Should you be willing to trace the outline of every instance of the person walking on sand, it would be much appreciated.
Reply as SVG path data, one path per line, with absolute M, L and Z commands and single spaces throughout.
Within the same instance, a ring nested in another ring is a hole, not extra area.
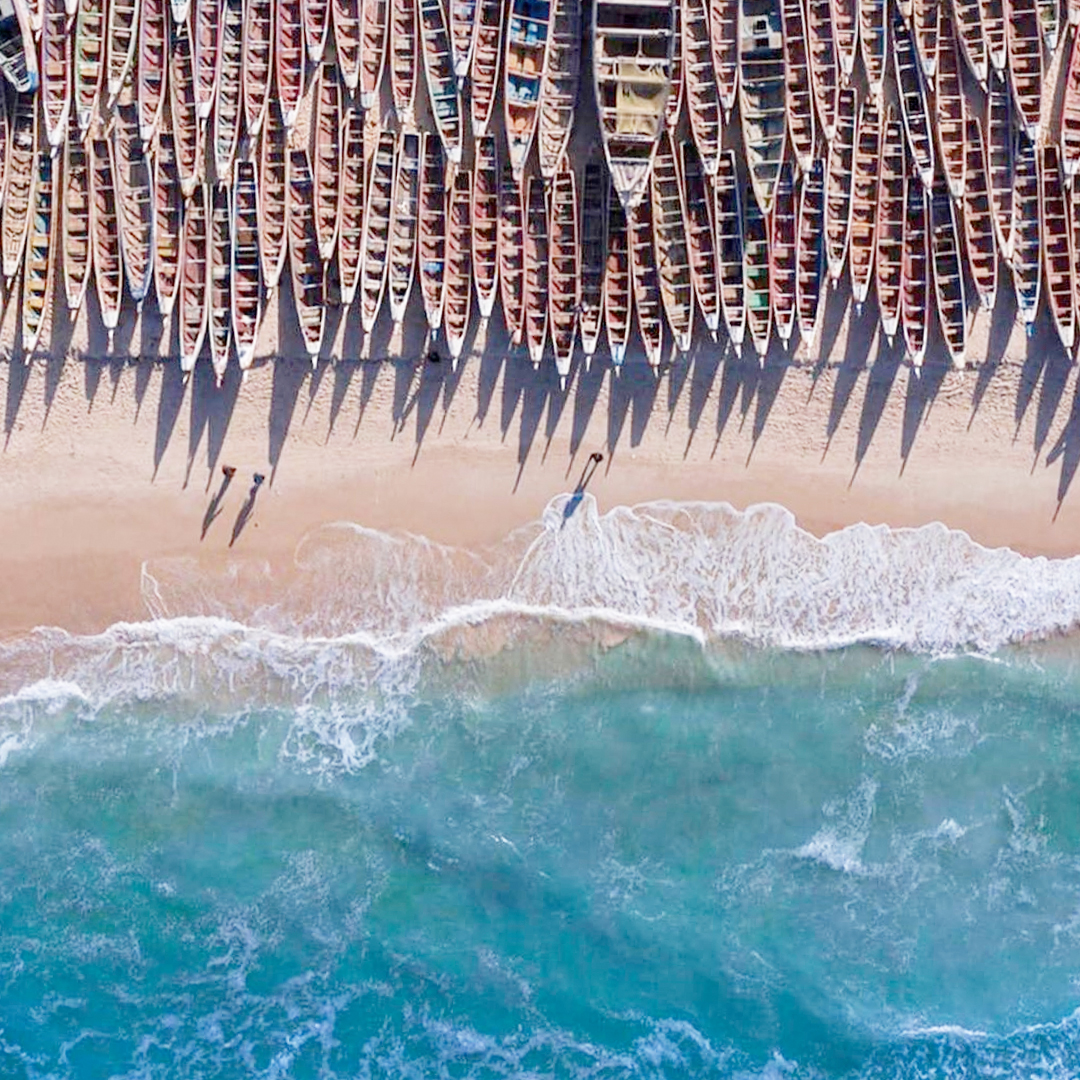
M 582 501 L 587 486 L 599 465 L 604 460 L 603 453 L 594 452 L 590 456 L 584 468 L 580 479 L 565 507 L 563 513 L 563 519 L 560 529 L 564 527 L 566 523 L 576 510 Z

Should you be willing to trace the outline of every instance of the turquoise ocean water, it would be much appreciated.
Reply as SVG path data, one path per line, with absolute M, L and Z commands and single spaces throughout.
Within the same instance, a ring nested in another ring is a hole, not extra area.
M 1080 1073 L 1080 677 L 1072 628 L 1080 615 L 1080 560 L 1052 562 L 987 551 L 940 527 L 898 532 L 858 527 L 816 542 L 780 508 L 655 504 L 600 515 L 589 497 L 567 522 L 557 499 L 538 522 L 484 553 L 468 553 L 341 523 L 318 531 L 300 545 L 296 581 L 276 585 L 260 565 L 238 563 L 213 580 L 181 560 L 147 565 L 143 588 L 152 618 L 86 638 L 44 629 L 0 651 L 0 1077 L 584 1077 L 1024 1077 L 1071 1077 Z

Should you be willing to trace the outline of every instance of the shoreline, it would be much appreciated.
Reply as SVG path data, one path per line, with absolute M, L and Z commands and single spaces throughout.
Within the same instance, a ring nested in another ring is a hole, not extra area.
M 538 517 L 551 497 L 573 489 L 590 452 L 606 454 L 589 488 L 602 510 L 657 500 L 779 504 L 791 510 L 800 526 L 818 537 L 857 522 L 904 527 L 939 521 L 986 546 L 1057 558 L 1080 552 L 1080 497 L 1068 489 L 1080 458 L 1080 398 L 1073 368 L 1047 367 L 1033 382 L 1029 363 L 1003 361 L 989 381 L 980 371 L 912 370 L 895 365 L 825 367 L 722 362 L 711 343 L 658 379 L 643 365 L 631 364 L 617 378 L 600 364 L 576 376 L 562 396 L 554 372 L 515 357 L 493 361 L 489 350 L 452 373 L 449 365 L 357 362 L 312 368 L 296 360 L 257 364 L 242 384 L 234 368 L 220 390 L 203 364 L 185 388 L 174 365 L 144 362 L 3 365 L 7 436 L 0 473 L 0 635 L 9 638 L 46 624 L 82 633 L 149 617 L 140 593 L 140 571 L 145 560 L 188 555 L 212 571 L 236 559 L 264 560 L 279 578 L 289 573 L 297 543 L 312 529 L 335 520 L 420 534 L 436 542 L 469 548 L 488 545 Z M 218 518 L 200 542 L 201 523 L 225 462 L 239 469 Z M 232 550 L 228 540 L 255 470 L 268 477 Z

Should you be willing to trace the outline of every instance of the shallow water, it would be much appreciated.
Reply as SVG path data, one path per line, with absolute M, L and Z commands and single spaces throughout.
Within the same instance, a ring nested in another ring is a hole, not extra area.
M 889 600 L 849 591 L 850 632 L 808 592 L 796 605 L 779 542 L 756 586 L 752 640 L 715 627 L 733 592 L 706 572 L 723 561 L 698 529 L 694 586 L 648 530 L 636 550 L 623 514 L 619 543 L 592 506 L 562 529 L 556 516 L 480 559 L 366 532 L 355 566 L 351 543 L 307 546 L 305 600 L 258 590 L 259 568 L 240 568 L 228 590 L 177 565 L 146 568 L 161 618 L 80 640 L 54 630 L 6 647 L 0 673 L 7 695 L 0 704 L 0 1076 L 577 1077 L 1066 1077 L 1080 1070 L 1080 743 L 1073 639 L 1008 647 L 1003 642 L 1071 625 L 1071 566 L 986 552 L 1027 587 L 1016 603 L 1043 622 L 991 621 L 986 598 L 977 638 L 944 639 L 977 623 L 935 597 L 936 615 L 894 573 Z M 979 548 L 940 531 L 938 591 L 994 582 Z M 777 645 L 792 611 L 803 633 L 813 618 L 834 638 L 878 642 L 799 652 Z M 606 554 L 577 586 L 559 569 L 580 528 Z M 888 623 L 935 638 L 930 652 L 884 650 Z M 373 563 L 371 546 L 408 557 Z M 878 532 L 875 545 L 903 544 L 903 536 Z M 313 588 L 334 567 L 334 590 Z M 948 583 L 948 558 L 967 543 Z M 615 589 L 638 607 L 617 609 Z

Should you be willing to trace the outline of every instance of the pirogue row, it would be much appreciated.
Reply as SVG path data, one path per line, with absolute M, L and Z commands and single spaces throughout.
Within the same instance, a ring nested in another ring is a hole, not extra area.
M 174 314 L 185 372 L 206 346 L 219 380 L 234 352 L 242 369 L 252 361 L 265 303 L 287 270 L 303 342 L 314 361 L 321 352 L 327 303 L 358 304 L 364 332 L 371 333 L 385 300 L 395 324 L 403 321 L 416 278 L 430 334 L 442 331 L 452 359 L 462 353 L 475 303 L 485 321 L 499 302 L 510 339 L 539 364 L 549 346 L 564 379 L 579 344 L 587 364 L 604 334 L 613 364 L 622 364 L 634 323 L 650 364 L 661 363 L 666 325 L 677 349 L 689 350 L 696 320 L 765 356 L 773 332 L 788 348 L 795 334 L 812 350 L 825 292 L 847 280 L 858 308 L 875 292 L 883 334 L 901 336 L 915 365 L 924 358 L 933 310 L 954 363 L 964 361 L 971 306 L 995 306 L 1000 256 L 1010 269 L 1020 316 L 1031 327 L 1044 294 L 1065 348 L 1073 348 L 1080 295 L 1080 50 L 1080 0 L 950 0 L 594 0 L 586 29 L 580 0 L 394 0 L 35 0 L 0 0 L 0 68 L 15 89 L 0 97 L 3 274 L 10 290 L 21 280 L 22 343 L 28 357 L 37 346 L 59 264 L 67 306 L 78 313 L 91 277 L 111 346 L 126 292 L 139 309 L 152 291 L 162 315 Z M 568 150 L 580 104 L 582 59 L 589 58 L 602 150 L 572 164 Z M 1048 73 L 1061 69 L 1063 105 L 1054 124 Z

